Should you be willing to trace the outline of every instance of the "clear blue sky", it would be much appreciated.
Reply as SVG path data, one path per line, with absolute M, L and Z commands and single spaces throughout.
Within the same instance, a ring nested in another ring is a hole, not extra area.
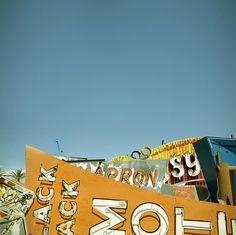
M 130 154 L 134 149 L 139 149 L 144 145 L 155 147 L 161 144 L 161 140 L 169 141 L 190 137 L 210 135 L 228 137 L 231 133 L 236 134 L 236 0 L 222 1 L 213 0 L 203 1 L 166 1 L 96 0 L 92 1 L 84 0 L 69 1 L 47 0 L 42 1 L 0 0 L 0 7 L 0 166 L 6 169 L 25 168 L 25 144 L 31 145 L 53 154 L 57 153 L 56 139 L 60 141 L 60 145 L 66 155 L 86 156 L 92 158 L 104 158 L 109 159 L 114 156 Z

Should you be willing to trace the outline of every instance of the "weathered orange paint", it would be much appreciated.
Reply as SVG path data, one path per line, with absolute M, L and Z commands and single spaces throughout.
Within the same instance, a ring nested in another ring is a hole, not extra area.
M 193 200 L 166 195 L 134 187 L 120 182 L 116 182 L 103 176 L 93 174 L 89 172 L 71 165 L 33 147 L 26 146 L 26 187 L 32 190 L 36 193 L 38 187 L 43 187 L 43 193 L 48 194 L 50 188 L 55 190 L 54 197 L 46 203 L 41 203 L 36 199 L 27 214 L 27 219 L 29 234 L 38 235 L 42 235 L 43 227 L 49 227 L 49 234 L 64 234 L 56 232 L 56 226 L 72 219 L 76 219 L 76 223 L 71 227 L 75 235 L 89 235 L 89 229 L 95 225 L 100 223 L 107 218 L 92 207 L 93 198 L 103 199 L 126 200 L 128 205 L 127 209 L 113 210 L 118 212 L 126 220 L 122 223 L 117 225 L 117 229 L 126 231 L 126 234 L 130 235 L 134 234 L 131 225 L 131 219 L 133 211 L 140 205 L 149 202 L 157 204 L 164 209 L 168 217 L 169 225 L 168 235 L 174 235 L 175 221 L 175 208 L 178 207 L 184 208 L 184 219 L 191 220 L 209 221 L 213 224 L 211 233 L 202 231 L 187 231 L 183 234 L 218 234 L 217 229 L 217 212 L 226 212 L 228 233 L 232 233 L 230 222 L 231 219 L 236 219 L 236 206 L 231 206 Z M 63 198 L 61 193 L 63 189 L 62 184 L 62 180 L 70 184 L 80 179 L 80 185 L 76 189 L 78 192 L 78 197 L 74 198 Z M 47 169 L 57 166 L 57 170 L 54 175 L 57 181 L 52 184 L 45 184 L 39 181 L 40 171 L 40 167 Z M 59 212 L 59 205 L 62 200 L 67 201 L 67 211 L 71 208 L 69 203 L 73 201 L 77 204 L 78 208 L 75 214 L 70 218 L 62 217 Z M 47 205 L 52 205 L 52 209 L 50 210 L 48 215 L 52 220 L 49 224 L 41 221 L 32 215 L 34 211 Z M 142 224 L 149 231 L 153 231 L 154 224 L 158 224 L 154 217 L 147 215 Z

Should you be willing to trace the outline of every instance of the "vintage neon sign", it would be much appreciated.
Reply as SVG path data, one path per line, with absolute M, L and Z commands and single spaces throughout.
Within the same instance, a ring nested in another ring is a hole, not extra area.
M 166 235 L 169 230 L 169 220 L 166 211 L 158 204 L 149 202 L 138 205 L 132 213 L 131 224 L 132 229 L 135 235 Z M 105 199 L 93 198 L 92 207 L 97 211 L 101 213 L 108 218 L 100 223 L 89 228 L 89 235 L 100 235 L 104 234 L 125 235 L 126 231 L 111 228 L 127 220 L 112 209 L 120 209 L 127 210 L 128 206 L 128 200 L 119 200 Z M 183 235 L 185 230 L 212 231 L 212 224 L 210 221 L 188 220 L 184 218 L 184 208 L 176 207 L 175 210 L 175 235 Z M 147 212 L 154 212 L 158 217 L 159 226 L 154 232 L 146 232 L 140 224 L 140 217 Z M 34 216 L 38 219 L 50 224 L 49 212 L 52 208 L 52 205 L 48 205 L 34 211 Z M 227 235 L 226 216 L 224 212 L 217 212 L 218 235 Z M 72 227 L 75 223 L 76 219 L 71 219 L 56 226 L 56 230 L 64 234 L 73 235 Z M 70 218 L 76 213 L 74 206 L 75 204 L 77 209 L 77 203 L 72 202 L 71 210 L 66 210 L 60 207 L 59 211 L 62 217 L 64 216 Z M 79 186 L 79 180 L 70 185 L 66 184 L 67 189 L 71 189 L 62 192 L 68 195 L 78 196 L 78 191 L 73 190 Z M 232 235 L 236 235 L 236 219 L 231 221 L 232 231 Z M 43 234 L 45 235 L 49 234 L 49 227 L 43 227 Z M 62 182 L 65 186 L 65 181 Z
M 171 177 L 175 178 L 180 180 L 186 173 L 190 179 L 195 179 L 200 174 L 201 170 L 199 162 L 195 153 L 193 154 L 186 153 L 182 156 L 178 155 L 174 155 L 168 160 L 160 160 L 143 162 L 138 160 L 134 161 L 126 162 L 122 163 L 118 166 L 113 163 L 108 164 L 106 163 L 98 163 L 95 165 L 92 163 L 73 163 L 74 166 L 80 167 L 93 173 L 99 174 L 111 179 L 139 187 L 149 187 L 154 189 L 158 191 L 157 184 L 159 183 L 163 184 L 168 182 Z M 135 163 L 144 164 L 150 165 L 151 168 L 135 167 Z M 169 164 L 170 171 L 167 170 Z M 165 174 L 162 168 L 164 168 Z M 160 170 L 162 171 L 160 175 Z M 200 177 L 200 179 L 204 179 Z
M 157 204 L 153 203 L 145 203 L 138 206 L 133 212 L 131 220 L 131 224 L 133 231 L 135 235 L 166 235 L 169 230 L 169 221 L 168 216 L 164 209 Z M 115 226 L 124 221 L 126 219 L 115 212 L 110 208 L 119 208 L 127 209 L 127 201 L 122 201 L 103 199 L 93 199 L 93 207 L 108 217 L 109 219 L 98 224 L 90 228 L 89 234 L 92 235 L 110 234 L 119 235 L 124 235 L 127 233 L 125 231 L 110 229 Z M 210 221 L 188 220 L 184 218 L 184 208 L 175 207 L 175 235 L 183 235 L 185 230 L 210 231 L 212 230 L 212 224 Z M 159 226 L 155 231 L 151 232 L 147 232 L 141 227 L 140 222 L 141 215 L 147 212 L 154 212 L 158 217 L 159 221 Z M 219 212 L 217 215 L 218 231 L 218 235 L 227 235 L 226 222 L 226 218 L 225 213 Z M 236 220 L 231 220 L 232 231 L 232 235 L 236 235 Z
M 58 234 L 77 235 L 83 234 L 94 235 L 102 235 L 106 234 L 121 235 L 163 235 L 168 234 L 182 235 L 194 229 L 199 234 L 206 234 L 223 235 L 236 235 L 236 207 L 179 198 L 141 189 L 135 188 L 127 184 L 121 184 L 85 171 L 53 157 L 38 150 L 31 148 L 27 152 L 27 166 L 31 170 L 25 171 L 30 173 L 27 177 L 27 186 L 36 192 L 36 199 L 27 215 L 27 219 L 29 228 L 29 234 L 40 235 Z M 157 225 L 153 227 L 153 222 L 145 219 L 147 214 L 156 215 L 151 218 Z M 231 227 L 226 226 L 229 220 L 231 220 Z

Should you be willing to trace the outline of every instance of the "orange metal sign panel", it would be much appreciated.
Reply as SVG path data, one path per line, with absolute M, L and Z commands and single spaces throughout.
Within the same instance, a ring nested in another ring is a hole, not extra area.
M 26 151 L 26 186 L 35 192 L 36 198 L 32 206 L 27 214 L 27 218 L 29 234 L 38 235 L 56 234 L 81 235 L 103 235 L 107 234 L 116 235 L 163 235 L 204 234 L 218 234 L 223 235 L 232 234 L 236 235 L 236 207 L 192 200 L 162 194 L 134 187 L 130 185 L 114 181 L 78 168 L 67 163 L 39 150 L 32 147 L 27 146 Z

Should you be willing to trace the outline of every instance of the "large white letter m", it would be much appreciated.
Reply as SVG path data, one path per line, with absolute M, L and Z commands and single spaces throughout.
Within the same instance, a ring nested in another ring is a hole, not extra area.
M 107 217 L 108 219 L 90 228 L 90 235 L 102 235 L 106 234 L 113 235 L 125 235 L 125 231 L 118 230 L 112 229 L 111 228 L 118 224 L 123 222 L 125 219 L 113 210 L 110 208 L 122 209 L 126 209 L 127 207 L 127 202 L 125 201 L 115 200 L 97 199 L 93 199 L 93 208 L 95 209 Z

